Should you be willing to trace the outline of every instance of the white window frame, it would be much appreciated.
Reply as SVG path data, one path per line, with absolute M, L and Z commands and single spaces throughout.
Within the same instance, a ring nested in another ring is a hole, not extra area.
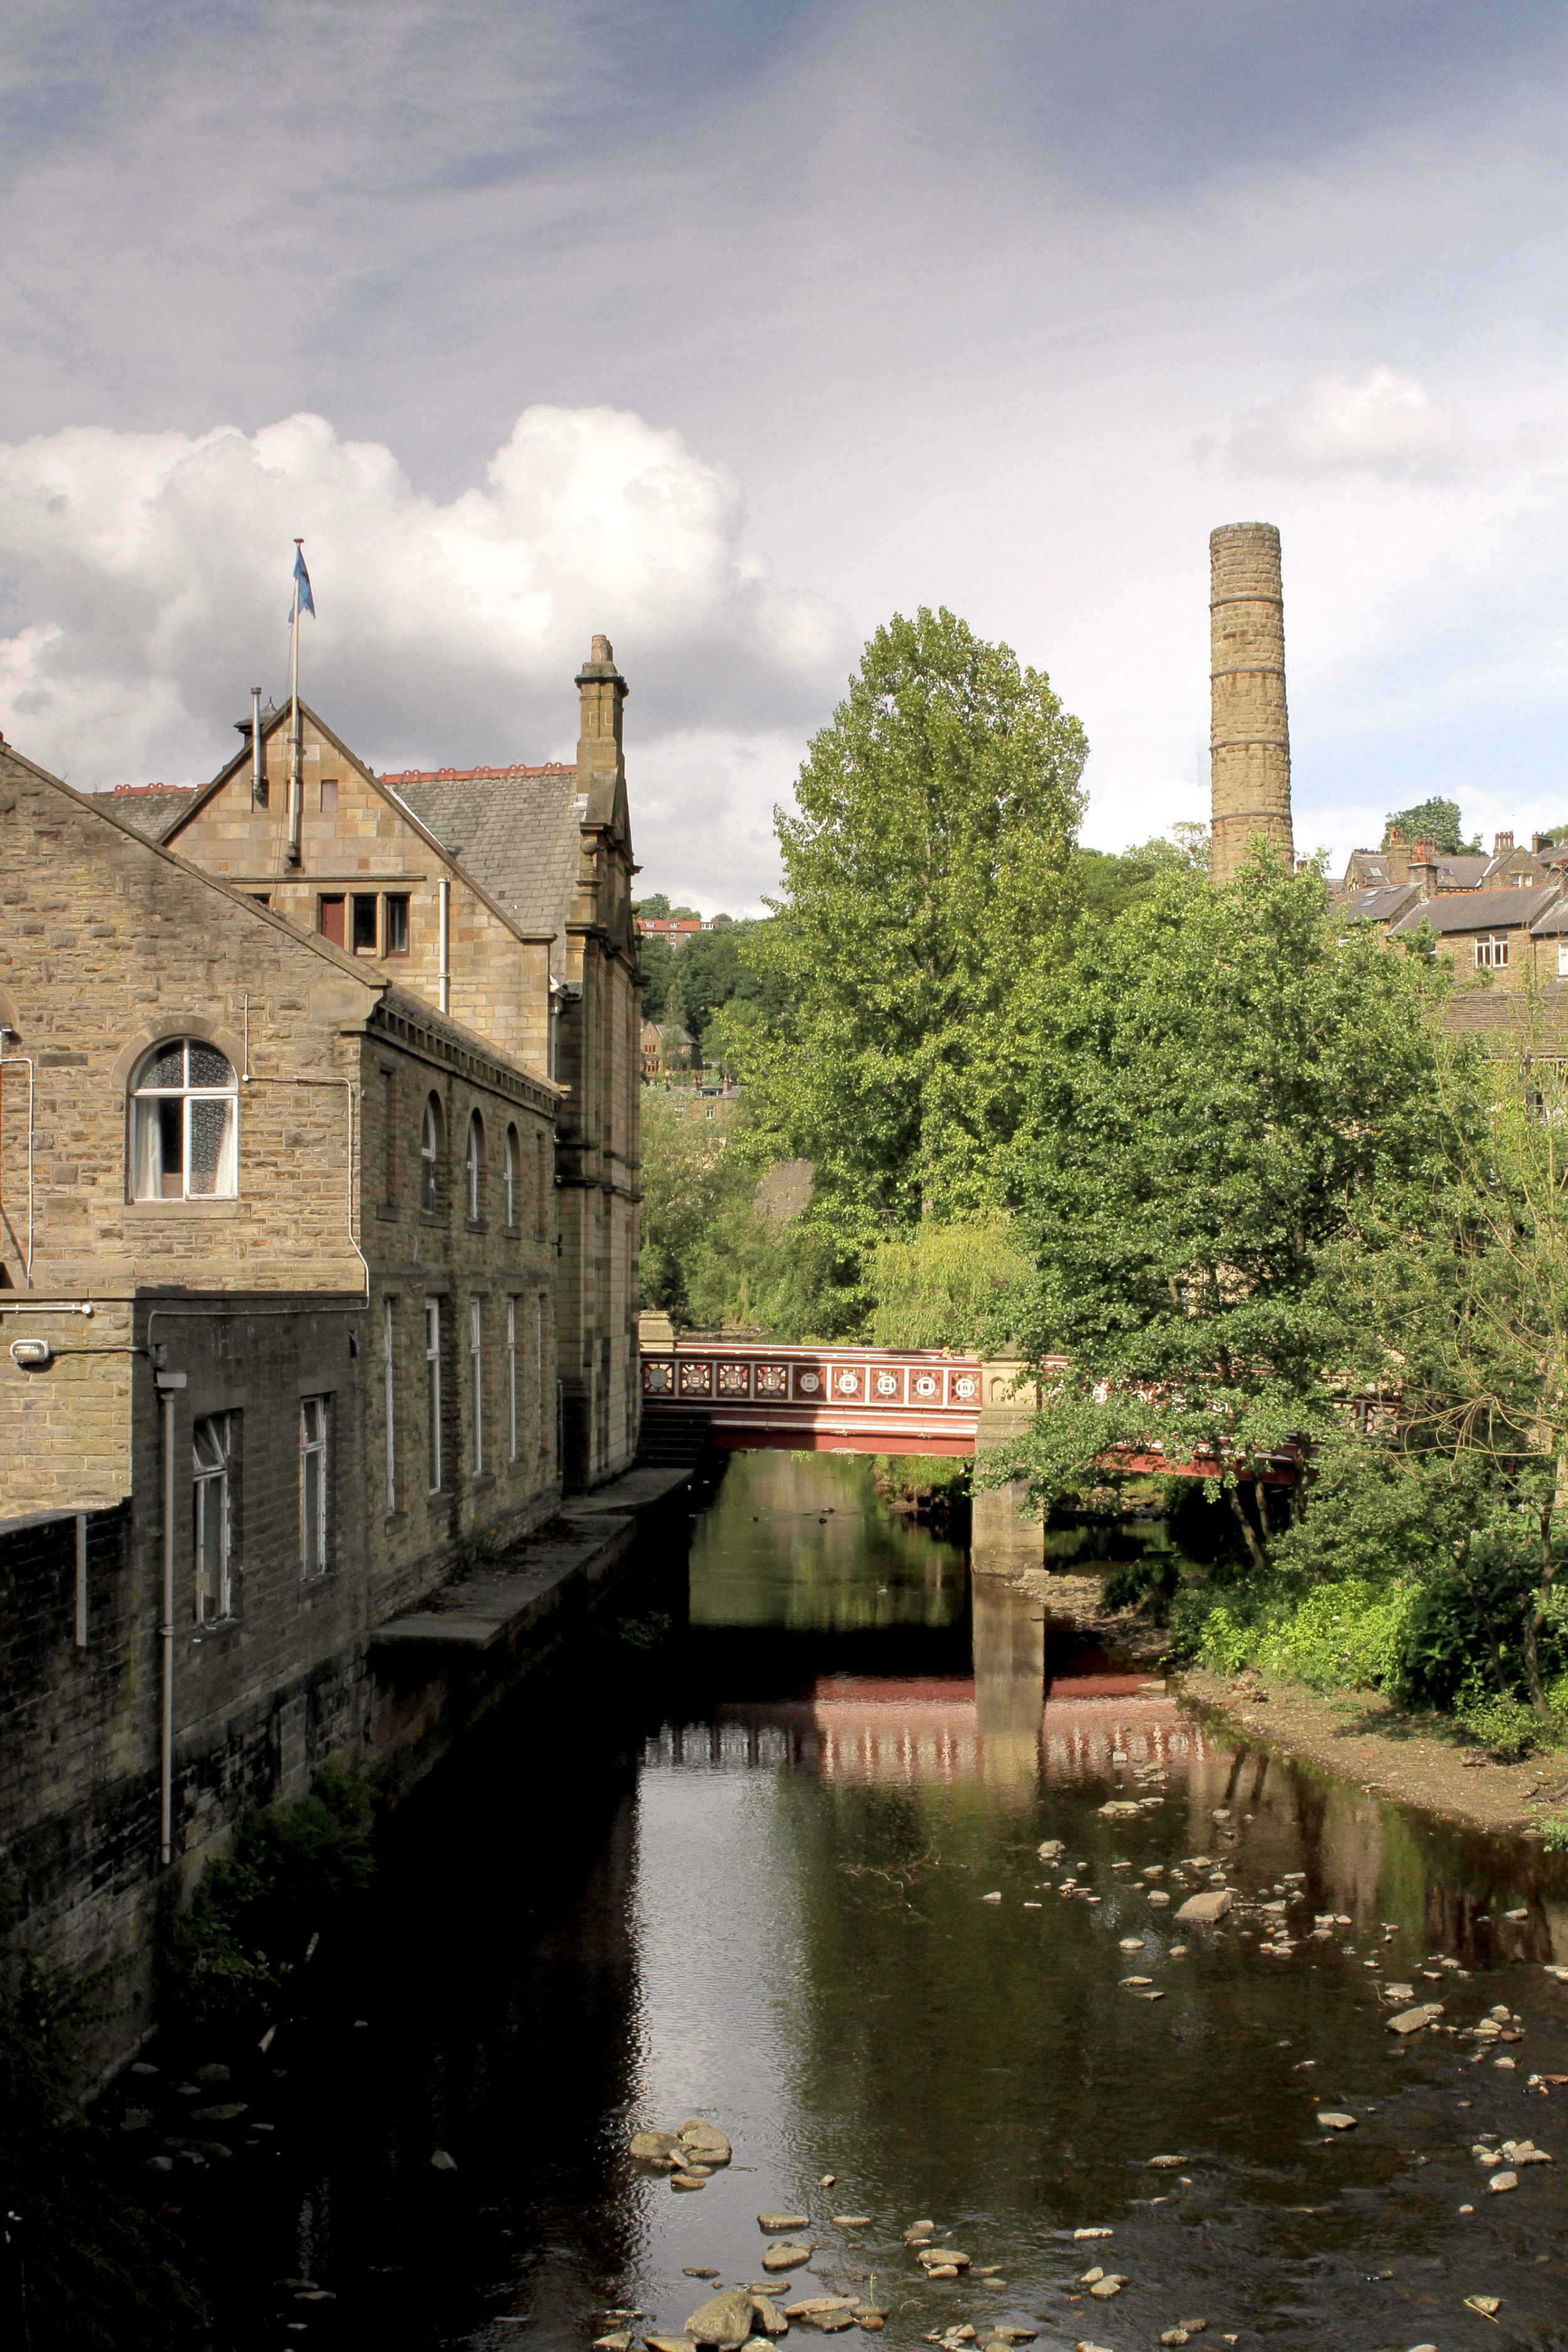
M 480 1217 L 484 1138 L 482 1121 L 478 1110 L 472 1112 L 468 1122 L 465 1165 L 465 1176 L 468 1220 L 477 1223 Z
M 1509 963 L 1509 939 L 1507 933 L 1500 935 L 1494 934 L 1477 938 L 1475 941 L 1475 964 L 1477 969 L 1505 969 Z
M 230 1471 L 232 1454 L 232 1415 L 226 1412 L 195 1418 L 193 1428 L 195 1622 L 210 1626 L 232 1616 Z M 216 1463 L 203 1463 L 199 1442 L 202 1432 L 210 1433 L 211 1443 L 219 1458 Z M 216 1548 L 216 1576 L 211 1581 L 213 1604 L 210 1609 L 207 1549 L 209 1534 Z
M 509 1422 L 509 1459 L 515 1463 L 519 1456 L 519 1412 L 517 1345 L 517 1298 L 510 1296 L 507 1302 L 507 1349 Z
M 422 1210 L 434 1214 L 438 1205 L 438 1171 L 441 1139 L 441 1116 L 435 1096 L 427 1096 L 422 1118 L 420 1146 L 420 1206 Z
M 1560 940 L 1558 946 L 1558 977 L 1568 977 L 1568 940 Z
M 301 1580 L 315 1581 L 325 1575 L 327 1568 L 328 1512 L 328 1398 L 322 1395 L 301 1397 L 300 1424 L 301 1564 Z M 314 1468 L 314 1505 L 311 1501 L 311 1465 Z
M 395 1417 L 395 1300 L 386 1297 L 383 1308 L 384 1373 L 386 1479 L 386 1509 L 389 1517 L 396 1512 Z
M 428 1490 L 433 1495 L 441 1491 L 443 1473 L 441 1415 L 440 1302 L 438 1297 L 427 1297 L 425 1302 L 426 1330 L 427 1474 L 431 1474 Z
M 509 1231 L 515 1228 L 518 1182 L 518 1164 L 521 1148 L 519 1134 L 515 1125 L 509 1125 L 506 1133 L 503 1169 L 505 1223 Z
M 201 1038 L 184 1037 L 164 1038 L 142 1057 L 132 1093 L 132 1139 L 131 1196 L 137 1201 L 229 1198 L 237 1197 L 238 1084 L 233 1066 L 220 1048 Z M 226 1127 L 215 1182 L 210 1190 L 192 1192 L 192 1122 L 195 1105 L 217 1101 L 227 1105 Z M 159 1143 L 157 1189 L 153 1189 L 150 1173 L 154 1157 L 153 1138 L 161 1134 L 160 1112 L 164 1105 L 180 1105 L 181 1166 L 179 1192 L 165 1192 Z M 229 1072 L 226 1083 L 220 1085 L 193 1085 L 190 1076 L 191 1048 L 215 1055 Z M 181 1083 L 175 1087 L 153 1087 L 145 1082 L 148 1073 L 177 1048 L 181 1058 Z
M 482 1475 L 484 1467 L 482 1322 L 482 1301 L 476 1298 L 470 1300 L 469 1327 L 469 1347 L 473 1433 L 472 1470 L 476 1477 Z

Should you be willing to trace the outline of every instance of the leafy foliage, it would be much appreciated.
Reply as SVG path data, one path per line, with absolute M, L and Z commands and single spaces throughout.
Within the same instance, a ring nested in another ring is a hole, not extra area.
M 985 644 L 951 613 L 922 611 L 878 630 L 831 723 L 813 740 L 796 787 L 798 816 L 776 813 L 788 897 L 777 919 L 755 934 L 756 968 L 777 990 L 777 1015 L 745 1025 L 726 1024 L 725 1045 L 748 1085 L 772 1155 L 809 1157 L 816 1172 L 811 1216 L 846 1266 L 929 1215 L 950 1219 L 994 1201 L 996 1151 L 1009 1140 L 1022 1107 L 1033 1012 L 1077 909 L 1071 848 L 1081 813 L 1085 736 L 1039 674 L 1020 665 L 1008 647 Z
M 1466 841 L 1462 832 L 1460 810 L 1457 802 L 1436 796 L 1404 810 L 1389 813 L 1385 820 L 1382 846 L 1387 849 L 1394 826 L 1401 827 L 1405 843 L 1412 845 L 1420 841 L 1429 841 L 1440 855 L 1479 855 L 1483 846 L 1479 836 Z
M 1446 1120 L 1425 993 L 1442 981 L 1370 940 L 1336 941 L 1317 876 L 1286 874 L 1260 855 L 1239 888 L 1219 892 L 1192 872 L 1170 871 L 1106 933 L 1087 932 L 1043 1009 L 1025 1142 L 1016 1155 L 1022 1228 L 1037 1268 L 1024 1333 L 1035 1360 L 1065 1355 L 1066 1370 L 1051 1373 L 1054 1404 L 990 1475 L 1025 1471 L 1042 1505 L 1106 1484 L 1106 1464 L 1158 1440 L 1169 1459 L 1212 1459 L 1256 1567 L 1264 1569 L 1282 1517 L 1300 1517 L 1301 1486 L 1268 1502 L 1263 1479 L 1270 1454 L 1297 1441 L 1333 1437 L 1342 1426 L 1343 1369 L 1353 1348 L 1341 1276 L 1342 1251 L 1368 1215 L 1411 1216 L 1444 1181 Z M 1239 1483 L 1252 1486 L 1252 1511 L 1242 1509 Z
M 869 1335 L 874 1345 L 889 1347 L 998 1348 L 1007 1337 L 1015 1300 L 1028 1277 L 1029 1265 L 1013 1233 L 1008 1213 L 995 1209 L 944 1223 L 929 1219 L 916 1227 L 909 1238 L 879 1243 L 871 1258 L 869 1286 L 874 1301 Z
M 173 2013 L 193 2027 L 247 2030 L 275 2011 L 313 1933 L 329 1929 L 349 1903 L 369 1885 L 374 1864 L 360 1819 L 369 1808 L 369 1790 L 356 1776 L 340 1769 L 321 1773 L 310 1796 L 250 1811 L 239 1821 L 229 1857 L 206 1865 L 190 1909 L 173 1923 L 163 1957 Z

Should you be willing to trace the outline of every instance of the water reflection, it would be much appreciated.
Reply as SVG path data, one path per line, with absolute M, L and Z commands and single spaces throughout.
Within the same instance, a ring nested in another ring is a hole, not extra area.
M 306 2346 L 587 2347 L 620 2310 L 633 2333 L 679 2330 L 715 2269 L 726 2282 L 761 2277 L 760 2210 L 806 2214 L 813 2261 L 787 2280 L 788 2295 L 873 2292 L 892 2312 L 883 2341 L 909 2352 L 934 2329 L 1015 2316 L 1049 2344 L 1151 2347 L 1182 2318 L 1205 2319 L 1209 2341 L 1464 2348 L 1497 2333 L 1463 2299 L 1495 2293 L 1511 2341 L 1543 2347 L 1567 2341 L 1568 2089 L 1531 2079 L 1568 2074 L 1568 1991 L 1539 1966 L 1568 1948 L 1562 1861 L 1402 1810 L 1189 1715 L 1158 1682 L 1079 1646 L 1004 1582 L 967 1579 L 957 1552 L 879 1512 L 863 1462 L 766 1454 L 736 1458 L 691 1547 L 689 1624 L 665 1652 L 607 1654 L 575 1686 L 563 1675 L 428 1791 L 400 1829 L 372 1932 L 284 2084 L 252 2091 L 291 2137 L 270 2172 L 226 2181 L 222 2212 L 255 2305 L 227 2341 L 277 2347 L 278 2317 L 307 2321 Z M 631 2164 L 627 2131 L 709 2115 L 733 2137 L 736 2162 L 689 2196 Z M 946 2284 L 925 2280 L 901 2240 L 920 2214 L 955 2232 L 975 2272 Z M 1557 2158 L 1494 2196 L 1474 2146 L 1534 2137 Z M 296 2262 L 340 2301 L 268 2317 L 268 2282 Z M 1223 1882 L 1235 1908 L 1214 1927 L 1178 1920 L 1182 1902 Z M 1401 2041 L 1386 2020 L 1412 1997 L 1443 2002 L 1438 2026 Z M 1080 2276 L 1095 2261 L 1127 2282 L 1112 2300 L 1090 2300 Z M 1509 2020 L 1494 2041 L 1473 2031 L 1496 2004 Z

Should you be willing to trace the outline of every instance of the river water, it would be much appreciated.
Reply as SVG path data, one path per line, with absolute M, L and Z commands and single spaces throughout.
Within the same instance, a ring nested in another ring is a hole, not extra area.
M 1195 1720 L 1154 1683 L 1054 1635 L 1030 1601 L 878 1507 L 866 1464 L 844 1457 L 739 1456 L 693 1528 L 690 1559 L 652 1563 L 613 1652 L 531 1700 L 398 1817 L 363 1937 L 324 1976 L 312 2021 L 288 2031 L 249 2085 L 248 2146 L 187 2188 L 224 2284 L 220 2347 L 537 2347 L 582 2352 L 612 2326 L 676 2333 L 711 2285 L 763 2278 L 760 2210 L 801 2214 L 813 2259 L 781 2283 L 781 2300 L 844 2293 L 886 2308 L 889 2348 L 959 2325 L 1032 2326 L 1042 2345 L 1152 2347 L 1184 2321 L 1207 2343 L 1377 2347 L 1568 2345 L 1568 1989 L 1543 1964 L 1568 1961 L 1568 1874 L 1561 1858 L 1418 1815 Z M 689 2194 L 629 2160 L 627 2134 L 697 2116 L 731 2136 L 735 2161 Z M 921 2216 L 973 2266 L 952 2282 L 927 2281 L 902 2234 Z M 1221 1877 L 1238 1899 L 1218 1927 L 1177 1922 L 1180 1903 Z M 1530 2138 L 1558 2161 L 1488 2166 L 1471 2150 Z M 1415 2000 L 1442 2002 L 1436 2025 L 1403 2040 L 1387 2021 Z M 1098 2299 L 1083 2281 L 1096 2268 L 1126 2283 Z M 1500 2036 L 1472 2034 L 1496 2006 Z

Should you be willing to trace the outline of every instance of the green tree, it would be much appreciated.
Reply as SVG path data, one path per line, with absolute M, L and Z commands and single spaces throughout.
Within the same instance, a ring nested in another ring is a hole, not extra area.
M 1121 853 L 1110 853 L 1080 846 L 1075 854 L 1075 869 L 1080 890 L 1083 920 L 1100 923 L 1116 920 L 1127 908 L 1147 898 L 1157 876 L 1171 868 L 1208 872 L 1209 826 L 1184 822 L 1173 826 L 1169 836 L 1157 837 Z
M 1027 1069 L 1029 1014 L 1062 948 L 1079 900 L 1070 856 L 1083 806 L 1084 733 L 1040 674 L 1021 665 L 1009 647 L 986 644 L 950 612 L 923 610 L 878 630 L 831 723 L 813 740 L 796 787 L 798 814 L 775 814 L 788 895 L 752 951 L 784 1008 L 773 1018 L 726 1026 L 725 1039 L 752 1090 L 762 1137 L 775 1156 L 807 1156 L 816 1171 L 811 1216 L 850 1267 L 882 1237 L 910 1231 L 923 1216 L 953 1217 L 995 1198 L 995 1160 L 1017 1123 Z
M 757 924 L 727 921 L 721 926 L 691 938 L 673 960 L 668 999 L 670 1018 L 687 1027 L 708 1053 L 709 1031 L 716 1014 L 733 1002 L 762 1006 L 775 993 L 756 968 L 752 950 Z
M 1027 1280 L 1030 1268 L 1006 1212 L 995 1209 L 947 1223 L 925 1220 L 907 1237 L 879 1244 L 870 1261 L 869 1286 L 875 1304 L 870 1330 L 872 1344 L 883 1347 L 998 1347 L 1008 1339 L 1016 1298 Z
M 643 976 L 642 1013 L 645 1019 L 661 1026 L 668 1016 L 668 993 L 675 972 L 676 956 L 666 940 L 654 935 L 640 941 L 640 961 Z
M 1342 1256 L 1375 1216 L 1409 1225 L 1446 1182 L 1447 1122 L 1427 1001 L 1443 978 L 1368 940 L 1338 940 L 1316 875 L 1289 875 L 1258 855 L 1242 889 L 1216 893 L 1201 876 L 1173 869 L 1110 930 L 1086 935 L 1050 997 L 1037 1041 L 1029 1139 L 1016 1155 L 1022 1229 L 1037 1268 L 1024 1331 L 1035 1358 L 1066 1357 L 1048 1375 L 1055 1401 L 1005 1466 L 1025 1469 L 1041 1502 L 1112 1484 L 1158 1441 L 1169 1460 L 1211 1459 L 1256 1568 L 1264 1568 L 1281 1521 L 1300 1518 L 1306 1494 L 1299 1477 L 1271 1507 L 1265 1485 L 1275 1452 L 1340 1429 L 1356 1335 L 1348 1317 Z
M 1403 810 L 1387 814 L 1382 845 L 1386 850 L 1393 828 L 1398 825 L 1407 845 L 1428 840 L 1440 855 L 1479 855 L 1482 849 L 1479 835 L 1467 841 L 1462 835 L 1460 808 L 1457 803 L 1445 798 L 1434 797 Z
M 769 1217 L 758 1205 L 759 1165 L 744 1108 L 714 1106 L 725 1114 L 713 1119 L 695 1115 L 690 1099 L 647 1088 L 643 1095 L 640 1236 L 643 1302 L 664 1308 L 682 1327 L 760 1328 L 784 1339 L 828 1338 L 844 1335 L 842 1290 L 824 1236 L 795 1220 Z
M 1568 1496 L 1568 1081 L 1560 1060 L 1562 1042 L 1532 992 L 1525 995 L 1517 1045 L 1490 1067 L 1485 1096 L 1479 1095 L 1477 1066 L 1457 1052 L 1442 1075 L 1448 1103 L 1449 1182 L 1426 1216 L 1382 1235 L 1351 1268 L 1373 1360 L 1386 1363 L 1398 1384 L 1400 1447 L 1428 1476 L 1434 1465 L 1466 1507 L 1455 1560 L 1461 1575 L 1474 1538 L 1518 1557 L 1529 1545 L 1531 1597 L 1518 1625 L 1524 1685 L 1538 1717 L 1552 1720 L 1541 1652 L 1547 1631 L 1563 1632 L 1561 1510 Z

